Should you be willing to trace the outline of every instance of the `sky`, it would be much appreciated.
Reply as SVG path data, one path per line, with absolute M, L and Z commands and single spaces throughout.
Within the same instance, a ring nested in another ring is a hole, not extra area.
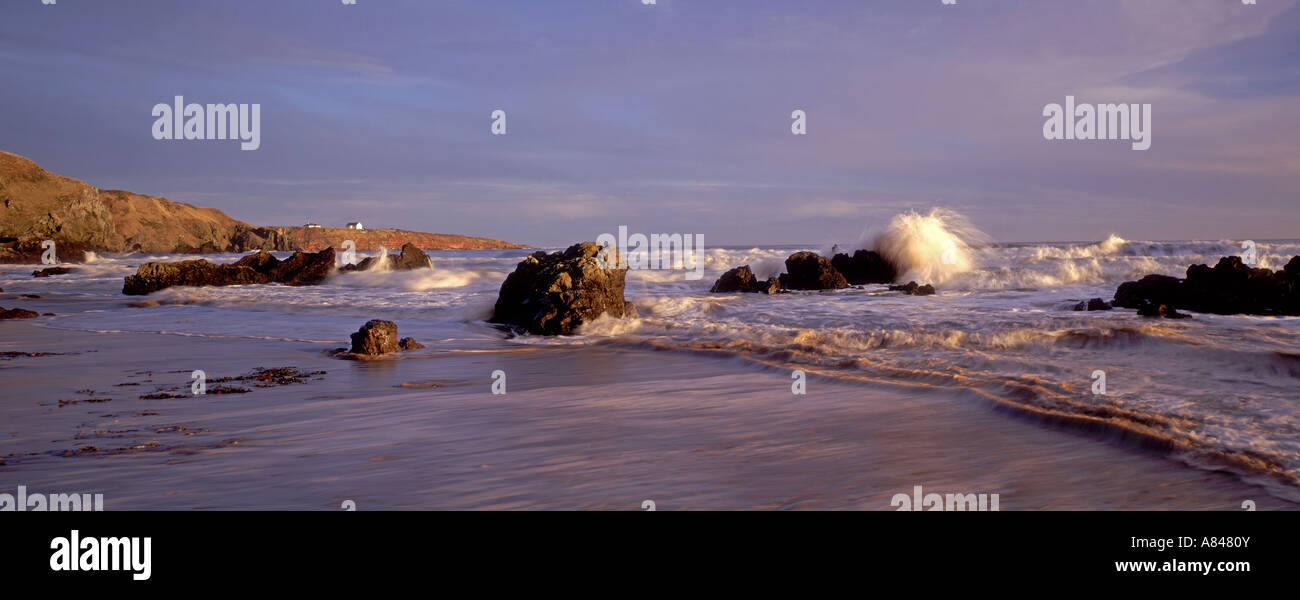
M 706 245 L 851 243 L 900 212 L 946 206 L 1000 241 L 1089 241 L 1115 234 L 1131 240 L 1300 238 L 1300 5 L 1290 0 L 1048 0 L 814 0 L 656 0 L 525 1 L 459 0 L 221 0 L 0 0 L 0 149 L 30 158 L 47 169 L 107 189 L 122 189 L 221 210 L 258 225 L 345 224 L 486 236 L 539 246 L 566 245 L 626 226 L 631 233 L 703 233 Z M 1152 104 L 1151 149 L 1135 152 L 1127 141 L 1045 140 L 1043 109 L 1071 94 L 1080 102 Z M 193 103 L 260 103 L 260 149 L 243 152 L 235 141 L 154 140 L 152 108 L 179 95 Z M 807 135 L 791 134 L 793 110 L 805 111 Z M 493 135 L 491 113 L 506 112 L 506 135 Z

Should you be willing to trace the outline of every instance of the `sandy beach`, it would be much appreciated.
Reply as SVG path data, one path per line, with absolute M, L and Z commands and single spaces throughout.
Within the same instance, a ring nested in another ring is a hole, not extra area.
M 349 361 L 326 356 L 330 344 L 134 333 L 96 333 L 56 329 L 58 319 L 0 323 L 0 351 L 51 355 L 7 357 L 0 365 L 4 391 L 0 411 L 0 491 L 103 493 L 107 510 L 200 509 L 338 510 L 347 499 L 366 509 L 639 509 L 649 499 L 658 509 L 824 509 L 891 510 L 890 498 L 920 485 L 928 492 L 999 493 L 1001 509 L 1186 509 L 1239 510 L 1243 500 L 1255 500 L 1260 510 L 1297 507 L 1234 475 L 1190 467 L 1176 458 L 1138 449 L 1133 443 L 1056 428 L 996 411 L 976 395 L 960 392 L 920 395 L 882 385 L 862 386 L 811 376 L 806 396 L 792 396 L 788 373 L 721 356 L 601 347 L 499 347 L 470 352 L 439 353 L 436 339 L 424 353 L 395 360 Z M 295 367 L 308 374 L 304 381 L 232 394 L 189 395 L 189 372 L 201 366 L 211 379 L 240 375 L 262 367 Z M 181 398 L 142 400 L 139 396 L 160 386 L 180 389 Z M 507 372 L 507 394 L 493 395 L 491 372 Z M 27 300 L 34 310 L 58 310 L 57 303 Z

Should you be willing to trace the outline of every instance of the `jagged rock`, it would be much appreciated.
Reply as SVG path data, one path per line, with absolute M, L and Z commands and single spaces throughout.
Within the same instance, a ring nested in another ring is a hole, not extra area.
M 419 343 L 409 336 L 401 339 L 398 344 L 400 349 L 404 351 L 424 348 L 425 346 Z
M 1074 306 L 1074 311 L 1097 311 L 1112 310 L 1112 306 L 1100 298 L 1093 298 L 1085 302 L 1080 302 Z
M 848 283 L 852 285 L 891 283 L 898 277 L 897 269 L 883 257 L 874 251 L 862 249 L 857 249 L 852 256 L 844 253 L 835 254 L 831 261 L 831 265 L 842 274 Z
M 213 264 L 204 259 L 190 260 L 169 263 L 151 262 L 140 266 L 135 275 L 126 276 L 122 293 L 129 295 L 142 295 L 174 286 L 217 286 L 259 284 L 278 282 L 288 285 L 310 285 L 318 283 L 331 273 L 334 267 L 334 251 L 332 247 L 312 255 L 296 251 L 293 256 L 281 262 L 264 250 L 244 257 L 232 264 Z
M 260 250 L 252 254 L 247 255 L 241 258 L 233 264 L 237 266 L 244 266 L 249 267 L 260 273 L 273 276 L 281 262 L 269 252 L 265 250 Z
M 329 247 L 319 252 L 313 253 L 306 253 L 298 251 L 288 258 L 280 262 L 275 272 L 275 280 L 286 285 L 313 285 L 321 282 L 336 269 L 336 257 L 334 247 Z
M 6 310 L 0 307 L 0 320 L 35 318 L 39 316 L 38 313 L 28 310 L 17 308 L 13 308 Z
M 1161 305 L 1166 305 L 1171 313 L 1174 309 L 1223 314 L 1300 315 L 1300 256 L 1293 257 L 1283 269 L 1274 271 L 1264 268 L 1251 268 L 1243 264 L 1238 256 L 1221 257 L 1213 268 L 1202 264 L 1189 266 L 1185 280 L 1163 275 L 1149 275 L 1139 280 L 1122 283 L 1115 292 L 1115 306 L 1143 309 L 1148 313 L 1162 313 Z
M 773 294 L 781 291 L 781 285 L 777 277 L 771 277 L 761 282 L 756 279 L 748 265 L 744 265 L 725 272 L 715 283 L 709 291 L 716 293 L 751 292 L 758 292 Z
M 33 271 L 32 276 L 35 277 L 48 277 L 52 275 L 58 275 L 72 273 L 78 270 L 74 268 L 62 267 L 50 267 L 44 269 Z
M 401 248 L 400 255 L 387 254 L 383 258 L 389 270 L 410 270 L 426 268 L 432 268 L 432 260 L 427 254 L 412 244 L 406 243 Z M 346 265 L 339 270 L 343 271 L 364 271 L 369 269 L 381 258 L 373 256 L 363 259 L 360 263 Z
M 786 272 L 780 276 L 779 281 L 782 288 L 796 290 L 808 290 L 839 289 L 848 287 L 848 283 L 842 274 L 833 267 L 828 259 L 813 252 L 804 251 L 793 254 L 785 260 Z
M 919 285 L 914 281 L 912 281 L 907 284 L 901 285 L 890 285 L 888 289 L 891 291 L 902 291 L 910 295 L 915 295 L 919 296 L 932 295 L 936 293 L 935 289 L 931 284 Z
M 269 283 L 273 278 L 246 266 L 213 264 L 204 259 L 196 259 L 170 263 L 152 262 L 140 266 L 135 275 L 126 276 L 122 292 L 127 295 L 143 295 L 174 286 L 219 286 Z
M 539 335 L 564 335 L 573 333 L 580 325 L 605 314 L 615 317 L 636 317 L 636 310 L 624 297 L 626 268 L 614 268 L 618 263 L 617 251 L 610 247 L 605 267 L 596 259 L 602 248 L 594 242 L 584 242 L 555 253 L 535 252 L 524 259 L 502 284 L 491 321 Z
M 367 322 L 359 330 L 351 335 L 351 353 L 365 355 L 379 355 L 395 352 L 400 348 L 397 336 L 398 330 L 396 324 L 390 321 L 374 319 Z
M 411 270 L 428 268 L 432 268 L 432 260 L 428 255 L 414 245 L 406 242 L 401 248 L 400 253 L 397 257 L 389 256 L 393 263 L 391 268 L 398 270 Z

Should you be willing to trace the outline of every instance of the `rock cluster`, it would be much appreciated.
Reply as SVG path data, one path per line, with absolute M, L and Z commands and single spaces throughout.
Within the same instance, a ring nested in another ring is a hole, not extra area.
M 1081 301 L 1073 307 L 1073 310 L 1078 311 L 1099 311 L 1112 310 L 1112 305 L 1099 298 L 1093 298 L 1085 302 Z
M 346 265 L 339 269 L 343 271 L 363 271 L 371 269 L 379 261 L 384 261 L 386 270 L 410 270 L 428 268 L 433 268 L 432 260 L 428 255 L 411 243 L 404 243 L 398 255 L 388 254 L 382 257 L 376 256 L 367 257 L 355 265 Z
M 1139 309 L 1139 314 L 1170 316 L 1178 315 L 1175 309 L 1217 314 L 1300 315 L 1300 256 L 1293 257 L 1282 270 L 1272 271 L 1266 268 L 1252 268 L 1242 263 L 1239 256 L 1222 257 L 1214 267 L 1201 264 L 1189 266 L 1184 279 L 1162 275 L 1148 275 L 1136 281 L 1123 282 L 1117 289 L 1114 298 L 1114 306 Z
M 725 272 L 715 283 L 709 291 L 716 293 L 759 292 L 770 294 L 781 292 L 781 285 L 778 277 L 771 277 L 764 281 L 759 282 L 748 265 L 744 265 Z
M 756 292 L 774 293 L 786 290 L 823 290 L 847 288 L 852 285 L 879 284 L 893 283 L 899 276 L 899 269 L 875 251 L 860 249 L 851 254 L 837 252 L 831 260 L 814 252 L 804 251 L 793 253 L 785 261 L 785 272 L 778 277 L 759 282 L 747 265 L 732 269 L 724 273 L 715 283 L 710 291 L 715 293 Z M 919 286 L 913 283 L 911 288 L 904 286 L 894 286 L 898 289 L 922 295 L 935 292 L 931 285 Z
M 129 295 L 142 295 L 174 286 L 216 286 L 258 284 L 277 282 L 287 285 L 313 285 L 321 282 L 335 270 L 335 253 L 332 247 L 316 253 L 296 252 L 283 262 L 264 250 L 245 256 L 232 264 L 215 264 L 202 259 L 166 263 L 152 262 L 140 266 L 135 275 L 126 276 L 122 293 Z
M 785 260 L 786 272 L 780 275 L 779 280 L 782 288 L 794 290 L 810 290 L 839 289 L 849 287 L 849 283 L 841 273 L 833 267 L 830 260 L 813 252 L 804 251 L 794 253 Z

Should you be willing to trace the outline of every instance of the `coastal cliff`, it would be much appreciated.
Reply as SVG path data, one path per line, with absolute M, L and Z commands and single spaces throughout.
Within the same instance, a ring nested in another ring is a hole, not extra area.
M 484 238 L 383 229 L 357 231 L 341 228 L 259 227 L 232 218 L 220 210 L 171 201 L 162 198 L 115 190 L 102 190 L 78 180 L 52 173 L 24 157 L 0 151 L 0 263 L 40 263 L 43 240 L 54 240 L 60 262 L 81 262 L 85 252 L 202 253 L 269 251 L 318 251 L 352 239 L 360 250 L 373 250 L 381 244 L 394 249 L 408 242 L 426 250 L 445 249 L 523 248 L 526 246 Z

